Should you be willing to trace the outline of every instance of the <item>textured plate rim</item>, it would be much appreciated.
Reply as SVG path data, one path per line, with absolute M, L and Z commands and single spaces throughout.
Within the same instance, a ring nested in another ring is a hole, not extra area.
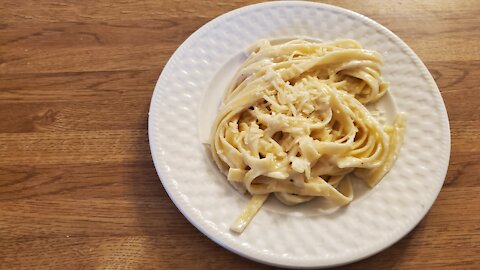
M 163 172 L 165 162 L 158 157 L 154 137 L 157 131 L 153 128 L 154 116 L 152 114 L 154 107 L 154 101 L 160 90 L 159 85 L 160 81 L 164 80 L 165 71 L 171 69 L 173 59 L 177 58 L 181 50 L 188 44 L 192 42 L 203 32 L 209 30 L 210 26 L 220 21 L 224 21 L 242 12 L 254 11 L 257 8 L 263 7 L 287 5 L 298 5 L 319 7 L 355 16 L 374 25 L 394 40 L 410 55 L 412 60 L 419 66 L 429 85 L 439 95 L 441 104 L 442 119 L 447 136 L 445 139 L 446 157 L 441 167 L 442 185 L 447 173 L 450 156 L 451 144 L 449 120 L 445 105 L 438 88 L 432 76 L 425 65 L 410 47 L 399 37 L 387 28 L 379 23 L 359 13 L 343 8 L 332 5 L 312 2 L 294 1 L 282 1 L 280 2 L 268 2 L 255 4 L 242 7 L 223 14 L 206 23 L 189 36 L 176 50 L 165 65 L 155 86 L 150 105 L 148 124 L 148 134 L 153 162 L 159 177 L 167 193 L 176 206 L 189 222 L 210 239 L 219 245 L 232 252 L 257 262 L 275 266 L 294 268 L 307 268 L 330 267 L 344 265 L 367 258 L 384 250 L 397 242 L 415 228 L 417 224 L 421 221 L 430 209 L 438 196 L 442 186 L 440 185 L 434 190 L 432 198 L 424 208 L 422 213 L 418 215 L 418 219 L 414 222 L 406 229 L 399 234 L 391 237 L 383 247 L 372 250 L 365 250 L 346 260 L 324 263 L 320 262 L 300 265 L 288 263 L 280 263 L 273 261 L 266 260 L 258 256 L 244 252 L 223 242 L 212 233 L 202 226 L 201 222 L 191 213 L 187 213 L 188 208 L 183 208 L 178 199 L 166 183 L 167 179 L 161 176 L 167 175 Z

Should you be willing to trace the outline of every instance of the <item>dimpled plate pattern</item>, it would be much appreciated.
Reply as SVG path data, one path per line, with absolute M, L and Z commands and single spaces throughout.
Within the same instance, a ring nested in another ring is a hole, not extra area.
M 238 254 L 257 261 L 278 266 L 301 268 L 325 267 L 348 263 L 364 258 L 382 250 L 399 240 L 421 220 L 433 203 L 441 188 L 446 174 L 450 152 L 450 135 L 447 113 L 438 88 L 424 64 L 402 40 L 384 27 L 364 16 L 345 9 L 323 4 L 304 2 L 271 2 L 244 7 L 225 14 L 206 24 L 189 37 L 175 52 L 165 67 L 155 87 L 149 114 L 149 138 L 154 163 L 163 185 L 173 202 L 188 220 L 203 233 L 220 245 Z M 297 36 L 324 40 L 347 38 L 357 39 L 365 48 L 376 50 L 384 56 L 384 77 L 390 84 L 390 93 L 398 111 L 406 112 L 407 124 L 404 144 L 393 168 L 378 185 L 346 207 L 332 214 L 322 214 L 284 206 L 282 212 L 266 206 L 262 208 L 247 229 L 239 235 L 229 231 L 229 226 L 243 209 L 249 198 L 237 193 L 212 164 L 199 135 L 201 101 L 215 77 L 230 59 L 259 39 Z

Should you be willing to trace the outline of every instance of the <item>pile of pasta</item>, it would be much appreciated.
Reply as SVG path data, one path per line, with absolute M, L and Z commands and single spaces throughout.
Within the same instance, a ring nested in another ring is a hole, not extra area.
M 231 227 L 233 231 L 242 232 L 255 215 L 270 194 L 274 194 L 284 204 L 293 205 L 305 202 L 317 197 L 323 197 L 333 200 L 343 206 L 352 201 L 353 195 L 351 180 L 361 178 L 371 187 L 378 183 L 390 169 L 396 158 L 403 139 L 404 117 L 399 114 L 393 124 L 384 126 L 366 109 L 365 105 L 377 101 L 388 91 L 388 83 L 381 78 L 382 57 L 378 52 L 364 49 L 356 40 L 337 40 L 332 42 L 320 43 L 297 39 L 285 43 L 273 45 L 268 40 L 261 40 L 254 45 L 248 58 L 236 74 L 226 94 L 213 126 L 210 142 L 212 155 L 218 167 L 232 184 L 241 190 L 247 191 L 253 196 L 244 211 Z

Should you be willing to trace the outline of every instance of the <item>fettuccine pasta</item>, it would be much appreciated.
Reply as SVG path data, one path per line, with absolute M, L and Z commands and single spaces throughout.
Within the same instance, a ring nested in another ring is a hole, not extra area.
M 234 232 L 242 232 L 271 193 L 284 204 L 293 205 L 305 202 L 317 197 L 324 197 L 335 201 L 340 205 L 346 205 L 353 200 L 351 175 L 361 178 L 371 187 L 378 183 L 390 169 L 398 154 L 399 148 L 402 143 L 404 124 L 403 116 L 399 114 L 392 126 L 382 126 L 363 105 L 375 102 L 385 94 L 389 84 L 381 79 L 382 58 L 376 51 L 364 50 L 356 40 L 341 40 L 325 43 L 316 43 L 298 39 L 283 44 L 273 45 L 267 40 L 261 40 L 253 46 L 250 56 L 236 74 L 226 94 L 213 126 L 210 142 L 212 155 L 218 167 L 233 185 L 250 193 L 253 198 L 231 228 Z

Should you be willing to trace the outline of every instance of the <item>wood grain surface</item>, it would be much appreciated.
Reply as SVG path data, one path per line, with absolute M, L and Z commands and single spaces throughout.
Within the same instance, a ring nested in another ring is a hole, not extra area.
M 229 252 L 211 241 L 191 225 L 176 208 L 163 189 L 152 164 L 147 135 L 147 114 L 154 85 L 163 67 L 173 52 L 191 33 L 210 20 L 226 12 L 254 2 L 246 1 L 140 0 L 102 1 L 44 0 L 33 1 L 1 0 L 0 5 L 0 269 L 271 269 Z M 413 231 L 400 241 L 384 251 L 367 259 L 344 267 L 348 269 L 480 269 L 480 88 L 480 1 L 469 0 L 453 1 L 345 1 L 325 1 L 356 11 L 372 18 L 392 30 L 412 47 L 431 71 L 441 91 L 450 117 L 452 143 L 450 166 L 444 186 L 432 209 Z

